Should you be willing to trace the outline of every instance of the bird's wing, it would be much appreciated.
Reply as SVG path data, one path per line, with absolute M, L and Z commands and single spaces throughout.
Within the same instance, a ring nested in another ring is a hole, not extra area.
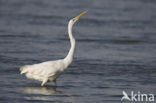
M 61 68 L 60 65 L 61 64 L 60 61 L 47 61 L 49 62 L 44 62 L 39 64 L 29 65 L 24 66 L 20 68 L 21 74 L 27 73 L 26 74 L 28 73 L 34 75 L 46 76 L 47 77 L 52 76 L 57 73 L 58 73 L 60 68 Z

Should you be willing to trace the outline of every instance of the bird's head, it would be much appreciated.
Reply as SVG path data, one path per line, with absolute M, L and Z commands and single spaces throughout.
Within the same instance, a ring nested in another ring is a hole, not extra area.
M 86 11 L 83 12 L 74 18 L 70 20 L 69 24 L 73 25 L 80 17 L 86 13 Z

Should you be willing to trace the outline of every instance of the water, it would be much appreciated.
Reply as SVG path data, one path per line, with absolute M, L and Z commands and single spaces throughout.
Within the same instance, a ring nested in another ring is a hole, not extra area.
M 156 94 L 156 72 L 155 68 L 156 56 L 155 57 L 156 49 L 156 30 L 155 32 L 156 22 L 155 20 L 156 16 L 156 2 L 153 0 L 79 0 L 80 1 L 66 0 L 0 0 L 0 103 L 20 103 L 24 102 L 29 103 L 101 103 L 119 103 L 121 99 L 123 90 L 130 94 L 132 90 L 136 92 L 139 91 L 142 93 L 151 93 Z M 58 87 L 54 88 L 52 83 L 48 83 L 45 87 L 40 87 L 40 82 L 27 79 L 22 75 L 19 74 L 19 69 L 22 65 L 39 63 L 44 61 L 60 59 L 66 56 L 70 47 L 70 45 L 67 33 L 67 26 L 69 19 L 84 11 L 85 10 L 89 10 L 74 26 L 73 33 L 77 41 L 76 44 L 76 51 L 73 62 L 69 68 L 61 76 L 58 80 Z

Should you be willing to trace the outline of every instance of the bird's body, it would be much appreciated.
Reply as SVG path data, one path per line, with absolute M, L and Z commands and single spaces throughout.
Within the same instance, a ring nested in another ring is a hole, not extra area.
M 51 61 L 49 61 L 37 64 L 29 65 L 24 66 L 20 68 L 21 72 L 21 74 L 25 73 L 27 78 L 33 79 L 44 82 L 42 83 L 42 87 L 46 82 L 54 81 L 67 67 L 67 64 L 66 64 L 64 59 L 61 60 Z
M 26 77 L 32 79 L 39 80 L 37 81 L 42 81 L 41 87 L 42 86 L 46 85 L 44 84 L 51 81 L 52 81 L 56 84 L 56 80 L 61 74 L 71 63 L 72 62 L 75 49 L 75 40 L 73 36 L 72 35 L 72 27 L 75 22 L 83 15 L 87 12 L 84 12 L 82 13 L 73 19 L 71 19 L 68 25 L 68 32 L 71 44 L 71 47 L 67 56 L 63 59 L 58 60 L 54 61 L 49 61 L 43 62 L 38 64 L 28 65 L 23 66 L 20 68 L 21 74 L 26 74 Z

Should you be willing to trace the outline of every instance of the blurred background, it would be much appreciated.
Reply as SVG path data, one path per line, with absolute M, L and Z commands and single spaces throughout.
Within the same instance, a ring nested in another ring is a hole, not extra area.
M 152 0 L 76 0 L 4 0 L 0 0 L 0 103 L 24 103 L 22 102 L 30 103 L 66 103 L 119 103 L 121 100 L 123 90 L 130 94 L 132 90 L 136 92 L 139 91 L 142 93 L 151 93 L 156 94 L 156 25 L 156 1 Z M 69 50 L 70 46 L 67 30 L 68 21 L 87 9 L 89 11 L 73 26 L 73 34 L 76 39 L 76 50 L 73 63 L 58 80 L 58 87 L 54 88 L 52 83 L 48 83 L 45 87 L 40 87 L 40 82 L 27 79 L 23 76 L 19 74 L 19 68 L 24 65 L 39 63 L 45 61 L 63 58 L 66 56 Z

